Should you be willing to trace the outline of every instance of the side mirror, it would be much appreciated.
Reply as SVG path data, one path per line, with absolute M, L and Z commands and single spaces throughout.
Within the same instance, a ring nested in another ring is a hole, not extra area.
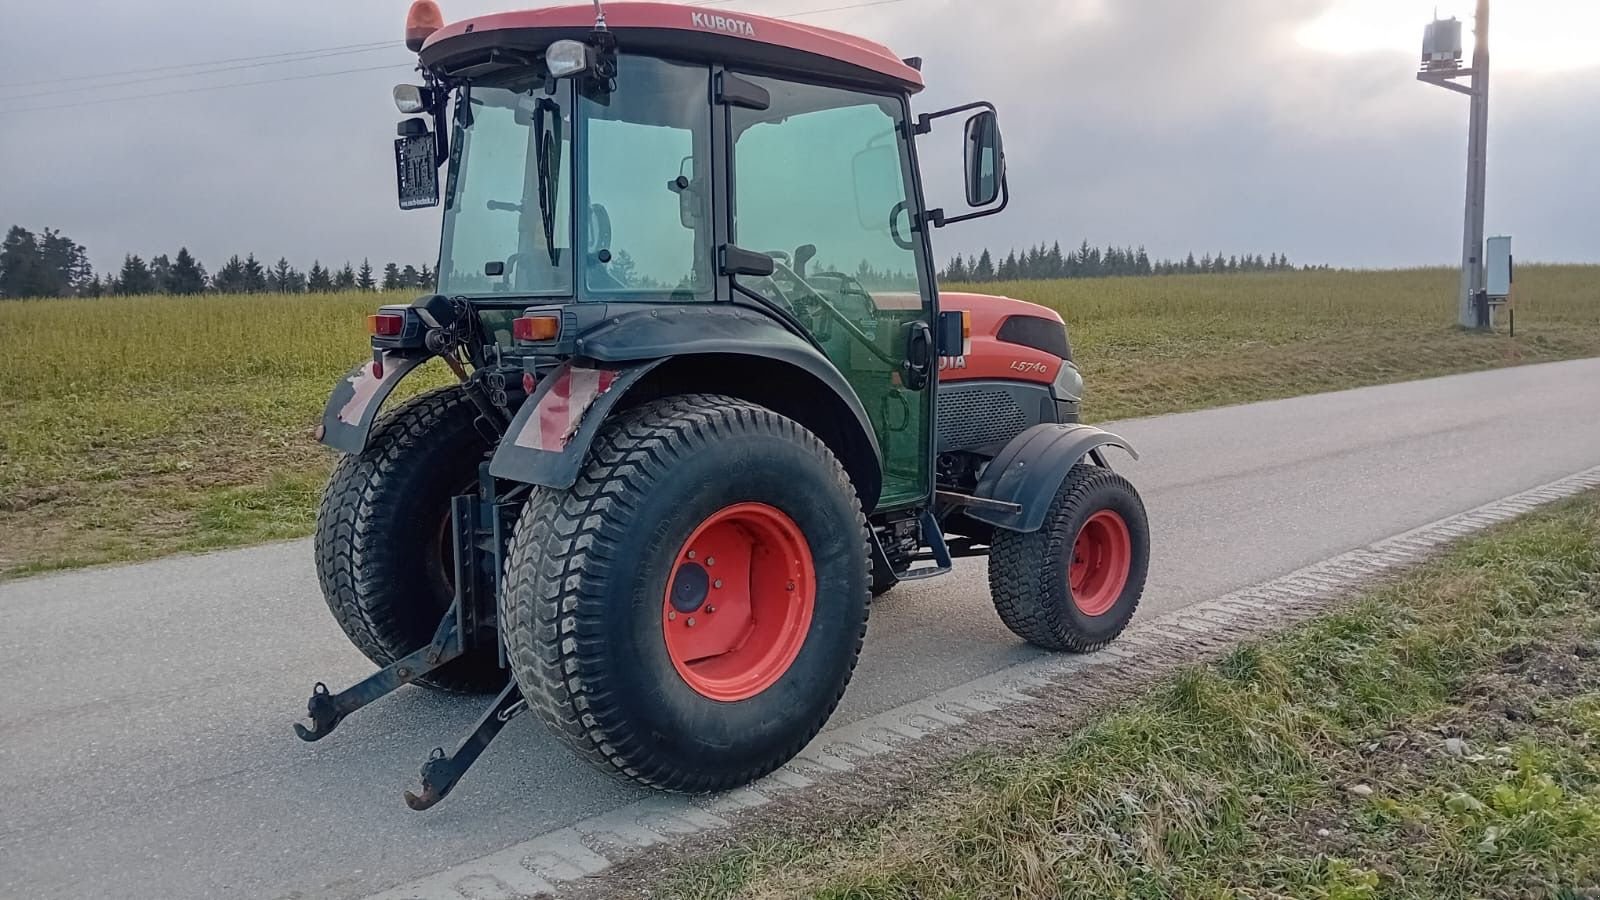
M 999 199 L 1005 175 L 1005 163 L 1001 136 L 996 113 L 992 110 L 983 110 L 967 120 L 965 131 L 965 164 L 966 198 L 969 206 L 979 208 L 991 205 Z
M 998 214 L 1009 205 L 1005 158 L 996 111 L 991 103 L 978 101 L 919 116 L 914 127 L 914 134 L 923 135 L 931 131 L 936 120 L 977 110 L 966 122 L 964 132 L 965 200 L 974 211 L 951 217 L 942 207 L 923 212 L 923 221 L 937 228 Z
M 700 192 L 694 182 L 694 158 L 690 156 L 683 159 L 680 165 L 680 174 L 667 184 L 668 190 L 678 195 L 680 223 L 683 228 L 691 230 L 697 229 L 700 223 L 702 206 Z

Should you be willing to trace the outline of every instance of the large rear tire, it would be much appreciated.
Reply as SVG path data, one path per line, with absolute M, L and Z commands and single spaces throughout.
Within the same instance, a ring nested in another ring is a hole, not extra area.
M 490 445 L 475 426 L 478 410 L 460 387 L 419 394 L 380 418 L 363 453 L 342 457 L 325 489 L 318 514 L 315 541 L 316 568 L 326 601 L 337 622 L 359 651 L 382 667 L 428 644 L 453 600 L 454 557 L 449 516 L 451 497 L 471 489 Z M 497 691 L 508 677 L 499 665 L 497 649 L 492 642 L 422 678 L 421 683 L 441 690 L 472 693 Z
M 689 793 L 725 789 L 751 782 L 790 760 L 818 732 L 836 707 L 851 677 L 865 635 L 870 585 L 866 526 L 858 498 L 842 466 L 821 441 L 790 419 L 740 400 L 716 395 L 685 395 L 658 400 L 622 414 L 602 429 L 573 488 L 537 491 L 518 523 L 507 564 L 501 612 L 511 669 L 531 707 L 577 753 L 609 773 L 655 788 Z
M 1103 648 L 1121 634 L 1136 611 L 1147 576 L 1150 545 L 1146 512 L 1136 491 L 1127 480 L 1106 468 L 1080 464 L 1072 468 L 1052 501 L 1043 529 L 1025 534 L 996 529 L 989 559 L 989 578 L 993 602 L 1004 624 L 1020 637 L 1040 647 L 1054 651 L 1089 652 Z

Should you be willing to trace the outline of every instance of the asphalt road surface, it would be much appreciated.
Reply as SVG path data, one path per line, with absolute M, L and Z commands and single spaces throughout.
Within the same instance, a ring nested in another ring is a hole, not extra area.
M 408 688 L 353 717 L 320 745 L 302 744 L 289 731 L 315 679 L 343 687 L 371 670 L 346 642 L 322 605 L 307 541 L 37 578 L 0 585 L 0 658 L 6 666 L 0 708 L 0 898 L 359 898 L 627 803 L 641 794 L 577 763 L 527 716 L 516 719 L 450 799 L 426 815 L 407 810 L 400 797 L 431 747 L 451 744 L 479 712 L 480 703 Z M 1145 454 L 1141 462 L 1120 464 L 1146 497 L 1154 532 L 1154 558 L 1143 613 L 1160 613 L 1219 595 L 1600 463 L 1600 359 L 1496 371 L 1115 424 Z M 989 605 L 982 560 L 965 561 L 951 577 L 897 589 L 876 606 L 862 663 L 835 724 L 893 708 L 1021 661 L 1035 653 L 1004 630 Z

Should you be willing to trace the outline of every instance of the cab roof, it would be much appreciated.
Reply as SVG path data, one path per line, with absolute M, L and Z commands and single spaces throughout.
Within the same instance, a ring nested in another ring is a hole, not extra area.
M 622 51 L 762 68 L 887 90 L 915 93 L 924 87 L 920 72 L 880 44 L 840 32 L 758 15 L 714 11 L 702 6 L 649 2 L 606 3 L 606 23 Z M 555 40 L 580 39 L 592 32 L 596 21 L 592 3 L 479 16 L 447 25 L 428 37 L 419 54 L 423 66 L 445 77 L 466 78 L 528 62 L 517 51 L 541 52 Z

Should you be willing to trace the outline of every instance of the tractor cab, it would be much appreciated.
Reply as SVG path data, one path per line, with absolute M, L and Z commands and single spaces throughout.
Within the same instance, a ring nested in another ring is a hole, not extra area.
M 931 230 L 1003 210 L 1008 201 L 1005 159 L 994 106 L 981 102 L 914 116 L 921 66 L 873 42 L 782 20 L 665 3 L 598 3 L 490 15 L 446 25 L 433 0 L 416 0 L 405 31 L 423 82 L 394 89 L 403 119 L 395 146 L 401 208 L 444 207 L 436 293 L 370 316 L 373 354 L 333 390 L 317 437 L 344 453 L 318 509 L 318 576 L 334 618 L 381 671 L 338 694 L 317 684 L 298 736 L 320 741 L 349 714 L 404 684 L 499 694 L 454 752 L 435 751 L 409 804 L 420 810 L 439 802 L 512 716 L 531 708 L 580 755 L 620 777 L 666 790 L 709 791 L 745 784 L 791 759 L 837 707 L 862 647 L 870 599 L 902 583 L 951 573 L 958 557 L 988 556 L 994 607 L 1014 633 L 1041 647 L 1082 652 L 1100 648 L 1125 628 L 1142 590 L 1149 541 L 1142 503 L 1102 452 L 1122 439 L 1076 421 L 1081 386 L 1062 319 L 1051 310 L 1004 298 L 938 294 Z M 930 209 L 921 182 L 917 140 L 952 116 L 962 116 L 966 210 Z M 382 408 L 402 378 L 437 358 L 461 383 Z
M 426 84 L 396 88 L 402 110 L 427 112 L 429 119 L 402 122 L 399 158 L 447 161 L 440 199 L 444 209 L 437 291 L 469 302 L 501 353 L 524 357 L 536 370 L 574 348 L 555 339 L 518 340 L 517 318 L 552 319 L 555 325 L 524 325 L 525 337 L 551 330 L 574 337 L 587 325 L 655 306 L 713 305 L 751 310 L 817 348 L 855 391 L 885 460 L 879 499 L 895 506 L 927 499 L 931 485 L 925 452 L 935 417 L 931 381 L 938 365 L 932 330 L 939 312 L 927 232 L 949 220 L 941 210 L 927 211 L 919 180 L 915 139 L 943 115 L 968 112 L 968 201 L 984 216 L 1004 208 L 1004 161 L 994 110 L 985 103 L 916 119 L 909 98 L 923 87 L 918 60 L 903 61 L 881 45 L 826 30 L 775 19 L 659 3 L 610 3 L 600 21 L 587 4 L 493 15 L 436 28 L 426 1 L 414 8 L 411 29 Z M 414 185 L 402 167 L 402 205 L 415 205 Z

